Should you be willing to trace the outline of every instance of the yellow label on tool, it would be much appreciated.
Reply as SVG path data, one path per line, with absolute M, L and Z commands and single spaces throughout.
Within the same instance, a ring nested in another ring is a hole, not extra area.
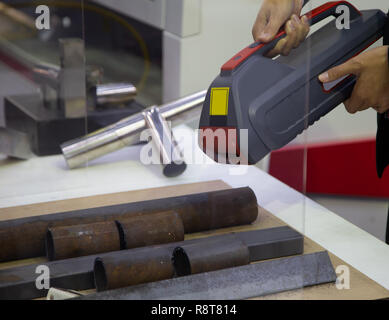
M 212 88 L 211 91 L 210 115 L 213 116 L 226 116 L 228 113 L 228 109 L 229 89 L 231 88 L 226 87 L 224 88 Z

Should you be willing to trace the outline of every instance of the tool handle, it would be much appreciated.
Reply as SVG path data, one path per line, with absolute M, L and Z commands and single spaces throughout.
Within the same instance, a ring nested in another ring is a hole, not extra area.
M 349 8 L 350 12 L 350 19 L 352 20 L 361 16 L 361 12 L 351 4 L 347 1 L 331 1 L 333 2 L 328 2 L 320 6 L 305 14 L 309 20 L 311 25 L 313 25 L 321 21 L 330 16 L 338 17 L 342 14 L 337 12 L 337 7 L 341 5 L 347 6 Z
M 242 50 L 223 65 L 221 69 L 222 73 L 225 72 L 230 72 L 255 53 L 264 55 L 273 48 L 274 48 L 278 41 L 285 37 L 286 33 L 283 28 L 276 36 L 273 40 L 268 43 L 255 42 Z M 307 13 L 306 15 L 311 25 L 315 24 L 321 21 L 330 16 L 334 16 L 336 17 L 340 15 L 336 9 L 339 5 L 344 5 L 348 7 L 350 11 L 350 16 L 351 20 L 357 17 L 361 16 L 361 12 L 348 2 L 346 1 L 333 1 L 324 4 Z

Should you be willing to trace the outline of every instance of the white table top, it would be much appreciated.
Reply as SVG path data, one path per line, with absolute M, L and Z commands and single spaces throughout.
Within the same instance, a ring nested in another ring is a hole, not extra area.
M 31 159 L 27 161 L 21 161 L 5 159 L 0 160 L 0 208 L 42 202 L 155 187 L 178 184 L 198 182 L 209 180 L 221 179 L 233 187 L 250 186 L 255 192 L 260 205 L 346 262 L 389 290 L 389 246 L 376 238 L 301 194 L 254 166 L 244 167 L 247 171 L 242 174 L 231 174 L 231 166 L 215 164 L 189 165 L 185 173 L 176 178 L 167 178 L 163 176 L 159 165 L 145 166 L 139 162 L 139 153 L 141 146 L 131 146 L 94 161 L 87 167 L 69 171 L 62 156 L 54 156 Z M 193 137 L 193 131 L 187 127 L 183 126 L 178 129 Z M 195 153 L 201 153 L 197 146 Z

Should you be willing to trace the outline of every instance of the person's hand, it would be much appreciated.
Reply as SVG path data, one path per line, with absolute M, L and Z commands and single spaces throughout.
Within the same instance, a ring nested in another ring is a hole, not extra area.
M 285 24 L 286 37 L 280 40 L 275 47 L 266 56 L 273 57 L 279 54 L 288 55 L 292 49 L 297 47 L 306 37 L 309 31 L 309 26 L 308 19 L 304 16 L 301 20 L 299 17 L 303 4 L 303 0 L 264 0 L 253 27 L 252 32 L 254 40 L 258 42 L 269 42 L 276 36 L 281 27 Z
M 382 46 L 363 53 L 355 57 L 343 64 L 333 68 L 324 73 L 319 76 L 319 80 L 324 83 L 333 81 L 350 74 L 353 74 L 358 78 L 351 96 L 348 100 L 344 102 L 347 111 L 352 114 L 361 111 L 365 110 L 371 107 L 381 114 L 389 110 L 389 77 L 388 50 L 389 46 Z
M 309 32 L 310 27 L 309 24 L 308 19 L 305 15 L 300 19 L 298 16 L 293 14 L 291 18 L 285 25 L 286 36 L 284 38 L 277 42 L 276 46 L 272 49 L 266 54 L 267 57 L 272 58 L 280 54 L 285 56 L 289 55 L 292 49 L 296 48 L 304 41 L 306 37 Z

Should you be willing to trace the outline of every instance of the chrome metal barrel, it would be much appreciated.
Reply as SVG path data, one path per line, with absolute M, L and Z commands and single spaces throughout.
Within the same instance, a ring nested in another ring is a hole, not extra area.
M 152 107 L 144 112 L 144 117 L 148 127 L 151 131 L 152 142 L 158 153 L 160 158 L 159 160 L 163 167 L 163 172 L 165 176 L 172 177 L 180 175 L 186 168 L 183 156 L 177 142 L 174 137 L 168 122 L 163 118 L 157 107 Z
M 137 91 L 136 87 L 130 83 L 111 83 L 107 84 L 98 84 L 96 87 L 96 104 L 101 105 L 113 103 L 115 104 L 127 102 L 135 98 Z
M 144 129 L 149 128 L 145 120 L 144 112 L 122 119 L 116 123 L 92 133 L 84 137 L 69 141 L 61 145 L 61 149 L 69 167 L 70 168 L 76 168 L 92 160 L 114 151 L 118 150 L 126 146 L 140 142 L 140 134 Z M 200 114 L 202 105 L 205 99 L 206 94 L 206 90 L 204 90 L 169 103 L 161 105 L 157 109 L 163 118 L 168 121 L 171 121 L 172 125 L 178 125 L 194 118 Z

